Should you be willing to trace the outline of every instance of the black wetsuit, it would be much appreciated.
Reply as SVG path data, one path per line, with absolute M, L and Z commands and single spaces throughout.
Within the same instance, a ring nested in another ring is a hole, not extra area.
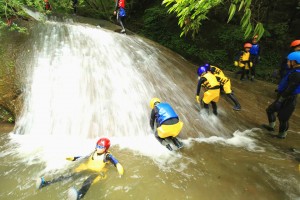
M 300 67 L 293 69 L 292 71 L 289 75 L 288 80 L 288 84 L 286 88 L 281 92 L 278 95 L 278 97 L 266 110 L 268 117 L 269 122 L 275 122 L 276 120 L 275 112 L 277 112 L 277 116 L 279 120 L 280 123 L 279 128 L 279 132 L 281 133 L 287 131 L 289 127 L 288 121 L 294 111 L 296 106 L 297 94 L 293 94 L 297 87 L 299 87 L 300 83 L 300 72 L 298 72 L 294 69 L 300 69 Z M 283 100 L 281 104 L 281 107 L 276 106 L 276 105 L 280 99 L 284 99 Z

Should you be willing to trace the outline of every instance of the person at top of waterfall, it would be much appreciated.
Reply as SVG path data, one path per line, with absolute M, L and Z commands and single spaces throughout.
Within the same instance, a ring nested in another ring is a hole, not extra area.
M 246 74 L 248 80 L 249 78 L 249 73 L 252 66 L 252 63 L 250 59 L 250 50 L 252 46 L 252 44 L 250 43 L 245 43 L 244 46 L 244 50 L 240 51 L 234 62 L 234 66 L 239 67 L 240 67 L 240 70 L 235 74 L 241 74 L 240 80 L 243 81 Z M 253 80 L 252 78 L 251 76 L 251 80 Z
M 285 54 L 284 59 L 282 59 L 282 61 L 280 65 L 279 74 L 279 79 L 281 80 L 289 70 L 291 70 L 287 64 L 287 57 Z M 295 40 L 293 41 L 292 41 L 290 45 L 290 49 L 288 54 L 292 52 L 299 51 L 300 51 L 300 40 Z
M 209 104 L 211 103 L 214 115 L 218 115 L 217 108 L 217 102 L 219 101 L 220 93 L 220 84 L 216 77 L 211 73 L 212 72 L 207 70 L 206 66 L 200 66 L 197 72 L 199 76 L 198 81 L 196 93 L 196 101 L 199 105 L 200 103 L 200 98 L 199 96 L 202 86 L 205 90 L 201 103 L 203 103 L 203 105 L 207 113 L 209 113 Z
M 52 10 L 52 7 L 50 3 L 49 4 L 49 0 L 44 0 L 45 6 L 44 7 L 45 11 Z
M 266 110 L 268 118 L 269 125 L 263 125 L 263 127 L 270 131 L 275 131 L 275 126 L 276 119 L 275 112 L 279 120 L 279 133 L 275 136 L 278 138 L 283 139 L 287 136 L 287 132 L 289 127 L 289 119 L 294 111 L 295 110 L 297 97 L 300 92 L 300 51 L 296 51 L 291 53 L 287 56 L 287 63 L 289 70 L 285 76 L 281 80 L 278 86 L 278 95 L 276 99 Z
M 150 118 L 150 126 L 153 131 L 155 127 L 155 122 L 156 124 L 155 136 L 156 138 L 162 145 L 164 140 L 168 138 L 171 139 L 174 144 L 177 148 L 182 148 L 183 144 L 176 138 L 179 134 L 183 126 L 183 122 L 180 121 L 178 116 L 176 112 L 174 110 L 169 103 L 159 101 L 161 100 L 157 98 L 152 98 L 150 102 L 151 113 Z M 171 151 L 173 150 L 170 144 L 166 144 L 166 148 Z
M 252 46 L 249 51 L 250 53 L 250 61 L 252 62 L 251 73 L 251 79 L 253 82 L 256 73 L 255 70 L 256 66 L 259 62 L 260 58 L 260 54 L 261 50 L 260 45 L 258 43 L 258 35 L 255 35 L 252 39 L 251 43 L 252 45 Z
M 124 28 L 126 14 L 125 9 L 125 1 L 127 0 L 115 0 L 116 2 L 115 6 L 114 15 L 116 15 L 117 20 L 121 26 L 122 28 L 121 33 L 125 33 L 126 32 L 125 27 Z
M 225 75 L 221 69 L 215 66 L 211 65 L 207 63 L 208 64 L 202 65 L 215 76 L 220 84 L 220 89 L 224 91 L 226 95 L 234 104 L 233 110 L 239 111 L 241 110 L 241 106 L 233 93 L 231 87 L 231 82 L 229 78 L 225 76 Z M 200 79 L 201 70 L 201 66 L 197 69 L 198 79 Z
M 78 0 L 72 0 L 73 14 L 76 15 L 77 14 Z
M 53 183 L 67 179 L 75 176 L 79 174 L 84 171 L 88 171 L 92 173 L 90 177 L 84 181 L 82 188 L 78 191 L 78 197 L 83 197 L 91 185 L 104 178 L 103 177 L 100 172 L 104 172 L 108 169 L 105 169 L 106 164 L 109 163 L 113 164 L 116 167 L 119 174 L 121 176 L 125 173 L 122 165 L 119 162 L 108 150 L 112 144 L 108 138 L 103 137 L 98 140 L 96 144 L 95 149 L 90 155 L 86 156 L 77 156 L 65 158 L 70 161 L 75 161 L 80 158 L 84 158 L 87 160 L 80 164 L 74 171 L 71 175 L 61 176 L 52 180 L 48 181 L 43 177 L 38 179 L 36 185 L 38 189 L 40 189 Z

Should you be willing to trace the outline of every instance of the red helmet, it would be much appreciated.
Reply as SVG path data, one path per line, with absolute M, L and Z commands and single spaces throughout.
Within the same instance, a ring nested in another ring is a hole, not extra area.
M 291 42 L 290 47 L 295 47 L 300 45 L 300 40 L 293 40 L 295 41 Z
M 96 145 L 96 149 L 98 146 L 104 147 L 106 151 L 107 149 L 108 151 L 108 149 L 110 146 L 110 140 L 107 138 L 101 138 L 97 141 Z
M 250 43 L 245 43 L 244 46 L 244 48 L 251 48 L 252 46 L 252 44 Z

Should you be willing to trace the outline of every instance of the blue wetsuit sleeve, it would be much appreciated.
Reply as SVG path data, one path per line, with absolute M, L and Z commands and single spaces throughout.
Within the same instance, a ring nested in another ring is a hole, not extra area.
M 108 160 L 115 166 L 117 166 L 115 165 L 119 163 L 119 162 L 114 156 L 109 153 L 106 155 L 106 160 Z
M 201 86 L 203 82 L 204 83 L 206 80 L 206 78 L 202 77 L 201 77 L 198 82 L 197 88 L 196 95 L 199 96 L 201 90 Z
M 284 98 L 286 98 L 292 95 L 293 95 L 293 93 L 298 86 L 299 86 L 300 82 L 300 73 L 298 72 L 291 72 L 293 73 L 289 76 L 289 80 L 288 85 L 285 90 L 281 93 L 281 96 Z
M 155 109 L 152 109 L 150 119 L 150 126 L 152 130 L 154 129 L 154 125 L 155 119 L 156 114 Z

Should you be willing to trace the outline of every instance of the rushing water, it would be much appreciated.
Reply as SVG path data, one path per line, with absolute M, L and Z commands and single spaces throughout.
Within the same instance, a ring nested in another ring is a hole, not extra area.
M 63 174 L 69 174 L 79 162 L 66 161 L 65 157 L 76 155 L 86 155 L 92 151 L 98 138 L 104 136 L 111 138 L 112 144 L 111 150 L 125 168 L 125 176 L 119 178 L 114 167 L 110 167 L 107 178 L 92 186 L 84 199 L 223 199 L 235 200 L 242 199 L 300 199 L 299 161 L 295 155 L 299 147 L 299 125 L 293 122 L 290 126 L 294 128 L 288 136 L 292 141 L 286 146 L 293 147 L 292 151 L 283 151 L 280 141 L 268 137 L 257 125 L 266 119 L 264 109 L 270 99 L 261 100 L 254 105 L 258 97 L 262 95 L 244 85 L 234 90 L 241 99 L 243 110 L 237 113 L 231 109 L 231 105 L 223 99 L 219 104 L 219 117 L 208 116 L 195 109 L 194 101 L 196 86 L 195 66 L 172 52 L 150 41 L 134 35 L 122 35 L 102 28 L 83 24 L 48 21 L 35 27 L 21 59 L 25 64 L 22 68 L 26 68 L 25 102 L 24 109 L 13 133 L 2 135 L 0 139 L 1 146 L 0 163 L 0 199 L 66 199 L 68 187 L 74 186 L 78 189 L 88 175 L 84 174 L 78 178 L 64 180 L 39 190 L 35 189 L 35 178 L 42 176 L 51 179 Z M 170 102 L 185 125 L 180 135 L 185 147 L 177 152 L 170 152 L 156 141 L 149 125 L 149 117 L 150 113 L 149 102 L 152 97 L 158 97 L 163 101 Z M 299 110 L 297 110 L 293 121 L 299 121 Z

